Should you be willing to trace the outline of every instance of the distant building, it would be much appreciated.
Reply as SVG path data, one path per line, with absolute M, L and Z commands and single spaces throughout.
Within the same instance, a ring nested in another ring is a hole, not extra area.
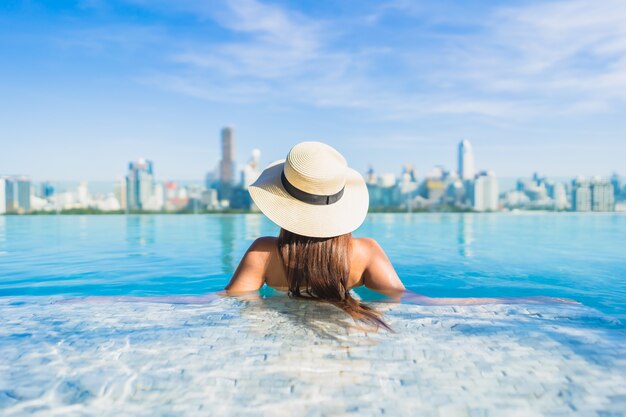
M 0 214 L 11 213 L 13 206 L 13 189 L 12 182 L 8 178 L 4 177 L 0 177 Z
M 177 211 L 182 210 L 188 207 L 189 203 L 189 199 L 187 189 L 183 187 L 179 187 L 176 182 L 171 181 L 164 184 L 164 188 L 165 210 L 170 211 Z
M 592 207 L 591 200 L 591 190 L 589 182 L 583 177 L 579 177 L 572 181 L 572 198 L 571 196 L 572 204 L 572 211 L 585 212 L 591 211 Z
M 165 204 L 164 195 L 164 188 L 162 184 L 154 184 L 152 193 L 149 198 L 145 200 L 142 206 L 144 210 L 153 211 L 159 211 L 163 210 Z
M 126 177 L 126 204 L 128 209 L 135 210 L 143 210 L 146 203 L 150 200 L 154 193 L 155 188 L 155 184 L 153 168 L 153 162 L 142 158 L 138 162 L 129 162 L 128 174 Z
M 399 204 L 410 210 L 413 208 L 413 201 L 417 194 L 419 184 L 417 181 L 417 175 L 412 165 L 407 163 L 403 168 L 403 172 L 401 176 L 400 180 L 397 186 L 399 195 Z
M 40 189 L 40 194 L 42 198 L 46 198 L 47 199 L 51 197 L 55 194 L 55 189 L 51 182 L 46 181 L 41 184 Z
M 473 151 L 471 143 L 467 140 L 462 140 L 458 146 L 458 174 L 462 180 L 466 181 L 470 181 L 474 179 L 475 171 L 475 164 Z
M 507 192 L 506 192 L 504 196 L 503 201 L 504 206 L 510 209 L 515 209 L 524 208 L 529 205 L 530 201 L 528 197 L 524 192 L 517 190 L 512 190 Z
M 425 186 L 426 194 L 425 198 L 431 202 L 436 203 L 440 201 L 444 197 L 445 189 L 445 184 L 443 180 L 436 178 L 427 178 Z
M 525 198 L 519 198 L 519 208 L 549 210 L 555 210 L 554 192 L 555 182 L 544 177 L 537 173 L 534 173 L 531 179 L 518 179 L 516 185 L 516 192 L 524 194 Z M 514 194 L 506 198 L 507 201 L 505 205 L 512 207 L 513 202 L 517 199 Z M 559 198 L 562 200 L 563 196 L 559 194 Z M 565 203 L 568 201 L 565 195 Z
M 617 174 L 618 173 L 614 173 L 611 178 L 611 183 L 613 187 L 614 196 L 614 200 L 616 201 L 620 200 L 624 197 L 626 197 L 626 195 L 623 195 L 624 189 L 623 188 L 622 182 L 620 178 Z
M 366 173 L 365 178 L 366 184 L 370 186 L 375 186 L 377 183 L 378 179 L 376 174 L 372 166 L 370 165 Z
M 127 184 L 125 179 L 121 179 L 115 183 L 114 191 L 114 195 L 118 202 L 121 210 L 125 210 L 127 207 Z
M 80 208 L 85 208 L 89 206 L 91 202 L 91 199 L 88 187 L 88 183 L 85 181 L 81 181 L 77 188 L 77 203 Z
M 604 179 L 599 177 L 595 177 L 590 181 L 582 177 L 578 177 L 572 183 L 572 210 L 581 212 L 596 211 L 615 211 L 615 202 L 614 187 L 610 180 Z
M 231 198 L 229 202 L 229 207 L 233 209 L 249 210 L 252 206 L 252 200 L 248 190 L 238 187 L 231 190 Z
M 245 166 L 241 173 L 241 186 L 244 190 L 248 189 L 250 185 L 256 181 L 260 175 L 260 163 L 261 151 L 258 149 L 254 149 L 251 154 L 251 158 Z
M 464 193 L 464 188 L 462 182 L 457 178 L 453 178 L 455 179 L 450 179 L 447 183 L 445 194 L 445 202 L 449 205 L 458 207 L 462 207 L 463 203 Z
M 482 172 L 478 174 L 474 182 L 472 197 L 472 208 L 476 211 L 495 211 L 499 209 L 499 192 L 497 179 L 493 171 L 489 171 L 485 172 Z
M 219 168 L 219 198 L 222 200 L 229 200 L 230 196 L 235 180 L 235 146 L 234 129 L 230 127 L 224 127 L 221 132 L 222 157 Z
M 552 190 L 551 196 L 553 200 L 555 210 L 566 210 L 568 207 L 567 194 L 564 183 L 558 182 L 553 185 Z
M 197 212 L 205 208 L 202 203 L 201 198 L 202 200 L 203 187 L 198 184 L 189 184 L 183 188 L 186 190 L 187 204 L 186 209 L 195 212 Z
M 31 205 L 31 183 L 29 179 L 25 177 L 18 177 L 13 179 L 14 203 L 13 207 L 15 212 L 22 213 L 26 213 L 30 211 Z
M 614 191 L 613 186 L 609 180 L 603 179 L 596 176 L 591 182 L 591 207 L 592 211 L 600 211 L 604 212 L 609 211 L 614 211 Z
M 97 209 L 103 211 L 118 211 L 122 208 L 119 200 L 114 193 L 108 193 L 100 198 L 93 199 L 93 206 Z
M 380 208 L 395 207 L 399 205 L 400 196 L 399 189 L 397 186 L 396 176 L 392 173 L 387 173 L 376 177 L 376 183 L 367 183 L 367 187 L 369 192 L 370 202 L 370 206 L 374 208 Z
M 211 188 L 206 189 L 202 192 L 201 201 L 203 208 L 209 210 L 217 210 L 219 207 L 219 202 L 216 190 Z

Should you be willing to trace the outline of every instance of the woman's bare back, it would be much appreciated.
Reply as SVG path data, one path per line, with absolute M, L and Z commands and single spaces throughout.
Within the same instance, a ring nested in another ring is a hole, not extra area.
M 278 239 L 274 237 L 263 237 L 256 240 L 247 251 L 226 289 L 232 292 L 242 292 L 258 290 L 264 283 L 270 287 L 280 290 L 287 290 L 288 286 L 287 278 L 278 251 Z M 390 295 L 395 295 L 405 291 L 404 287 L 392 265 L 382 249 L 375 240 L 367 238 L 352 238 L 351 242 L 350 271 L 348 282 L 350 288 L 362 286 Z

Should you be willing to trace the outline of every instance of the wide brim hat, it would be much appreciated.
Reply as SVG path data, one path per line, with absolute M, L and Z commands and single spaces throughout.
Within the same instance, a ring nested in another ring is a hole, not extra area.
M 272 221 L 285 230 L 304 236 L 323 238 L 333 237 L 353 232 L 363 223 L 367 214 L 369 203 L 369 195 L 364 179 L 360 173 L 348 167 L 345 158 L 333 148 L 321 142 L 302 142 L 293 147 L 285 160 L 279 160 L 269 165 L 249 188 L 250 195 L 257 207 Z

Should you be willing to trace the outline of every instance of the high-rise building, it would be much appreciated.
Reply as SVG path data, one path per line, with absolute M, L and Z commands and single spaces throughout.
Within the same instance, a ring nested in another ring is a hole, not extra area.
M 155 187 L 154 175 L 152 162 L 142 158 L 136 162 L 129 162 L 128 173 L 126 177 L 126 205 L 128 209 L 135 210 L 142 210 L 154 193 Z
M 234 156 L 235 154 L 234 129 L 230 127 L 226 127 L 221 130 L 222 158 L 220 164 L 220 182 L 224 184 L 233 185 L 235 178 Z
M 234 129 L 230 127 L 224 127 L 221 132 L 222 158 L 219 167 L 219 182 L 218 191 L 220 200 L 230 200 L 235 179 L 235 156 Z
M 553 185 L 552 190 L 552 197 L 554 202 L 554 206 L 555 210 L 563 210 L 567 209 L 568 204 L 566 191 L 565 186 L 562 182 L 558 182 Z
M 4 214 L 12 211 L 12 184 L 8 178 L 4 177 L 0 177 L 0 214 Z
M 499 207 L 499 192 L 497 179 L 493 171 L 480 172 L 475 178 L 472 196 L 472 206 L 475 211 L 496 211 Z
M 586 212 L 591 211 L 592 206 L 591 201 L 591 190 L 589 182 L 585 178 L 581 177 L 577 177 L 576 179 L 572 181 L 572 211 Z
M 621 199 L 622 197 L 623 188 L 621 179 L 617 173 L 614 173 L 611 178 L 611 183 L 613 186 L 614 196 L 614 200 L 616 201 Z
M 473 150 L 471 144 L 468 140 L 462 140 L 458 146 L 458 174 L 462 180 L 466 181 L 470 181 L 474 179 L 475 173 L 475 167 Z
M 614 211 L 614 193 L 613 186 L 609 180 L 596 177 L 591 180 L 591 207 L 593 211 Z
M 577 211 L 615 211 L 615 199 L 613 185 L 610 180 L 604 179 L 599 177 L 595 177 L 590 181 L 582 177 L 578 177 L 572 183 L 572 210 Z
M 29 179 L 25 177 L 18 177 L 13 180 L 14 184 L 14 209 L 19 213 L 26 213 L 30 211 L 31 205 L 31 183 Z

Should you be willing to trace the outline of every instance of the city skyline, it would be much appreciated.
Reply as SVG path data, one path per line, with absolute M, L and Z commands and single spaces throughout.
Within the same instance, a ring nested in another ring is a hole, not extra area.
M 626 3 L 616 0 L 599 3 L 589 0 L 537 2 L 525 1 L 477 3 L 446 1 L 429 4 L 406 1 L 317 2 L 309 4 L 251 0 L 192 2 L 114 0 L 65 2 L 11 2 L 0 5 L 0 53 L 7 58 L 0 69 L 0 90 L 6 99 L 0 102 L 0 173 L 52 180 L 107 180 L 118 177 L 118 167 L 140 157 L 158 161 L 162 178 L 195 179 L 218 164 L 220 156 L 213 139 L 223 125 L 233 125 L 238 133 L 237 161 L 245 161 L 252 148 L 263 147 L 264 163 L 284 157 L 293 144 L 307 139 L 327 142 L 343 153 L 354 168 L 364 173 L 371 163 L 380 172 L 394 172 L 398 164 L 411 163 L 423 174 L 434 165 L 456 166 L 448 151 L 462 139 L 469 139 L 479 157 L 476 166 L 489 166 L 501 177 L 516 177 L 537 171 L 553 176 L 625 174 L 626 133 L 626 42 Z
M 457 146 L 457 170 L 436 166 L 421 179 L 411 164 L 405 164 L 399 177 L 393 173 L 378 173 L 371 166 L 363 176 L 368 189 L 370 208 L 374 210 L 491 212 L 528 210 L 594 212 L 626 211 L 626 187 L 623 179 L 615 175 L 609 178 L 595 177 L 587 178 L 580 176 L 565 181 L 536 173 L 530 178 L 517 178 L 514 188 L 502 187 L 494 171 L 489 169 L 476 169 L 472 144 L 464 138 Z M 128 163 L 127 176 L 115 182 L 113 190 L 92 194 L 87 181 L 81 181 L 74 191 L 50 182 L 32 183 L 28 177 L 0 176 L 0 214 L 23 214 L 43 212 L 122 213 L 155 212 L 182 213 L 208 211 L 241 210 L 257 211 L 247 188 L 261 175 L 261 149 L 253 149 L 245 166 L 236 168 L 233 151 L 236 147 L 235 130 L 231 127 L 223 127 L 220 139 L 222 157 L 216 171 L 207 173 L 204 184 L 180 184 L 173 180 L 161 181 L 156 180 L 153 161 L 142 158 Z

